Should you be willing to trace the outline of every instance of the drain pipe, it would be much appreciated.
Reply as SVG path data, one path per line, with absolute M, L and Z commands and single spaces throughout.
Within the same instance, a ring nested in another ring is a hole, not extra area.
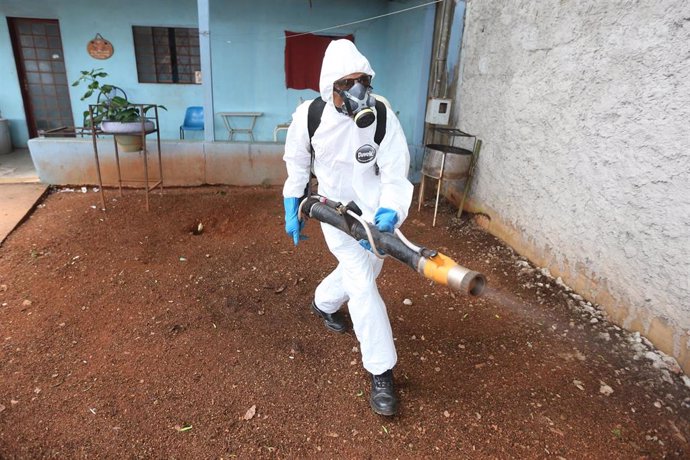
M 428 91 L 427 100 L 434 98 L 446 98 L 448 92 L 447 83 L 448 76 L 446 66 L 447 61 L 448 45 L 455 8 L 457 0 L 443 0 L 441 3 L 437 4 L 434 37 L 434 57 L 430 72 L 430 79 L 431 85 Z M 437 133 L 435 132 L 430 124 L 426 123 L 424 135 L 424 144 L 435 143 L 440 143 L 434 138 Z
M 455 0 L 444 0 L 437 8 L 437 14 L 439 18 L 437 22 L 437 30 L 435 34 L 436 48 L 436 54 L 434 59 L 433 80 L 433 85 L 431 97 L 441 97 L 445 98 L 447 94 L 447 73 L 445 68 L 447 60 L 448 44 L 450 33 L 450 24 L 453 18 L 453 14 L 455 7 Z

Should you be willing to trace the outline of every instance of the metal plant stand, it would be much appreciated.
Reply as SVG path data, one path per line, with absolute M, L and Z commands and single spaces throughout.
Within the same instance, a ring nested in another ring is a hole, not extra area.
M 123 183 L 144 183 L 145 199 L 146 210 L 149 211 L 149 193 L 160 185 L 160 193 L 163 194 L 163 178 L 159 124 L 158 113 L 158 107 L 153 104 L 131 104 L 131 107 L 136 108 L 142 115 L 144 112 L 144 107 L 151 107 L 154 111 L 154 117 L 142 117 L 140 123 L 140 129 L 135 132 L 120 133 L 106 132 L 99 127 L 95 127 L 94 122 L 94 109 L 97 105 L 89 105 L 89 115 L 92 129 L 91 132 L 99 187 L 101 196 L 102 210 L 106 209 L 105 199 L 100 164 L 97 139 L 98 135 L 112 135 L 113 139 L 115 155 L 119 196 L 122 196 L 122 187 Z M 141 137 L 141 147 L 131 151 L 142 154 L 144 176 L 143 180 L 122 179 L 120 164 L 120 150 L 115 137 L 120 135 L 137 136 Z M 146 136 L 153 133 L 156 133 L 158 164 L 158 178 L 154 183 L 149 177 L 149 170 L 148 157 L 149 153 L 146 142 Z

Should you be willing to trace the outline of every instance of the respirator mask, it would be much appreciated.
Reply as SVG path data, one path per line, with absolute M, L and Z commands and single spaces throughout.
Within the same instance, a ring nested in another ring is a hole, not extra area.
M 336 108 L 342 113 L 352 117 L 359 128 L 365 128 L 371 125 L 375 120 L 375 114 L 372 108 L 375 106 L 376 100 L 371 94 L 372 87 L 370 85 L 372 76 L 366 75 L 356 78 L 352 78 L 342 79 L 334 82 L 334 91 L 342 98 L 343 102 L 341 106 Z

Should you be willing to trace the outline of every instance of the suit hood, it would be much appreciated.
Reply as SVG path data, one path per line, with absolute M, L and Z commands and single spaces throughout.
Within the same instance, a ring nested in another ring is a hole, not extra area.
M 324 101 L 332 103 L 333 82 L 347 75 L 354 73 L 365 73 L 374 77 L 375 73 L 366 57 L 362 55 L 351 41 L 346 39 L 339 39 L 331 42 L 327 48 L 323 60 L 319 84 L 321 97 Z

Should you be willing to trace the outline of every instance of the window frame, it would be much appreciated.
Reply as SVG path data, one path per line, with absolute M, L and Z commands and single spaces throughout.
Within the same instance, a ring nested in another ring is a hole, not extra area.
M 138 83 L 167 84 L 197 84 L 195 76 L 196 72 L 201 70 L 199 36 L 198 28 L 194 27 L 168 26 L 152 26 L 132 25 L 133 41 Z

